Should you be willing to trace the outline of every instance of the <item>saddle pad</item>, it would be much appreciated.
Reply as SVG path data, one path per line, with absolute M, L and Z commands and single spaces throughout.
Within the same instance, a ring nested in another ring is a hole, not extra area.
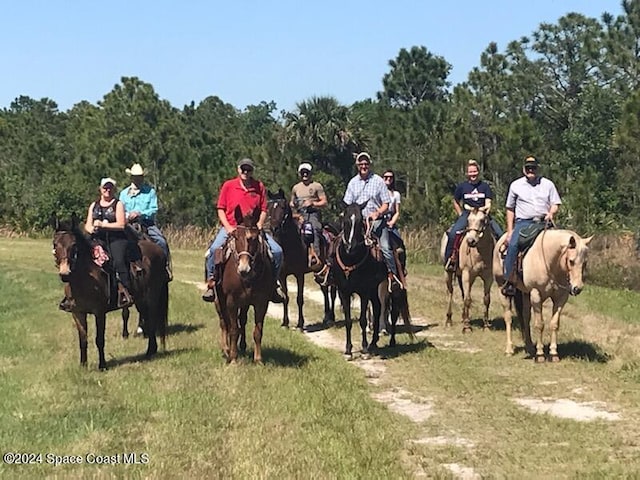
M 545 222 L 540 222 L 531 224 L 521 229 L 519 233 L 518 240 L 518 250 L 526 253 L 530 249 L 538 235 L 545 230 Z

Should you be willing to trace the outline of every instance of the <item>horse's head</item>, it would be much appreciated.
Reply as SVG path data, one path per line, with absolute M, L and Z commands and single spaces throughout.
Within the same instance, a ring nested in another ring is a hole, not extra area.
M 238 225 L 236 229 L 230 235 L 232 242 L 232 250 L 237 259 L 237 271 L 239 275 L 246 276 L 254 270 L 256 258 L 259 253 L 263 239 L 260 230 L 256 226 L 261 212 L 257 211 L 241 216 L 240 208 L 236 208 L 235 214 Z
M 489 215 L 482 209 L 474 208 L 469 212 L 467 220 L 466 240 L 470 247 L 476 247 L 483 235 L 489 221 Z
M 81 233 L 78 229 L 78 219 L 74 214 L 69 222 L 59 222 L 56 217 L 54 226 L 55 230 L 53 240 L 53 253 L 56 264 L 59 270 L 59 274 L 62 281 L 67 281 L 76 266 L 80 249 L 84 246 L 84 239 Z
M 362 209 L 365 206 L 355 203 L 347 205 L 341 216 L 342 238 L 342 242 L 344 245 L 347 253 L 352 253 L 355 248 L 364 243 L 365 235 L 365 230 L 364 219 L 362 215 Z
M 281 230 L 286 221 L 291 218 L 291 209 L 287 201 L 283 190 L 279 188 L 279 191 L 275 193 L 268 192 L 268 202 L 267 217 L 269 220 L 269 224 L 273 232 L 276 234 Z
M 594 236 L 583 239 L 577 235 L 571 235 L 564 254 L 565 264 L 569 282 L 569 293 L 572 295 L 577 295 L 584 289 L 583 275 L 587 262 L 588 250 L 588 246 Z

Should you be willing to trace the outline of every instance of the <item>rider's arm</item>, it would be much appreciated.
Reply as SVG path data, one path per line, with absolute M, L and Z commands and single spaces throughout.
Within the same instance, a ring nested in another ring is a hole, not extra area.
M 151 188 L 149 192 L 146 195 L 146 199 L 147 201 L 145 206 L 141 209 L 140 214 L 145 220 L 149 220 L 156 214 L 158 210 L 158 206 L 157 195 L 154 188 Z
M 492 200 L 490 198 L 486 198 L 488 199 L 485 199 L 485 203 L 483 207 L 481 207 L 481 210 L 485 212 L 487 214 L 489 214 L 491 209 L 492 204 Z
M 507 238 L 506 236 L 508 242 L 509 241 L 511 237 L 513 231 L 515 218 L 515 210 L 511 208 L 507 208 L 506 211 L 506 216 Z
M 462 213 L 462 209 L 458 202 L 457 203 L 456 199 L 453 199 L 453 206 L 458 216 L 460 216 Z
M 545 220 L 548 220 L 553 221 L 553 218 L 554 216 L 557 212 L 559 208 L 559 204 L 553 204 L 549 209 L 549 210 L 545 217 Z
M 94 233 L 94 228 L 92 216 L 92 212 L 96 202 L 92 202 L 88 210 L 84 228 L 86 232 L 90 234 Z
M 267 217 L 267 212 L 265 211 L 261 211 L 257 224 L 258 229 L 262 230 Z
M 399 202 L 395 204 L 395 212 L 391 219 L 389 220 L 388 225 L 390 227 L 394 227 L 396 224 L 400 215 L 400 204 Z
M 388 202 L 384 202 L 375 212 L 371 215 L 372 218 L 377 219 L 379 218 L 387 212 L 389 203 Z
M 326 195 L 323 193 L 319 193 L 319 199 L 315 201 L 312 202 L 312 206 L 316 208 L 322 208 L 326 206 L 328 202 L 327 201 Z
M 236 228 L 231 225 L 227 219 L 224 208 L 218 208 L 217 211 L 218 217 L 221 223 L 227 232 L 227 233 L 231 233 Z

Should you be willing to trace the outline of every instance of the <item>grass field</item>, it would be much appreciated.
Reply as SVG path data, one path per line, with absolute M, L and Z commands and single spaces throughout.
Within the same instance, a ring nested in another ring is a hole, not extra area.
M 591 287 L 568 305 L 559 336 L 561 363 L 535 365 L 520 352 L 513 357 L 504 357 L 504 334 L 497 305 L 492 307 L 494 330 L 463 335 L 458 326 L 444 330 L 445 299 L 440 267 L 412 264 L 410 297 L 413 315 L 422 319 L 421 335 L 412 345 L 406 335 L 400 335 L 397 349 L 383 349 L 385 372 L 375 386 L 369 383 L 363 370 L 343 359 L 340 352 L 315 346 L 297 331 L 280 329 L 278 319 L 268 319 L 263 342 L 265 366 L 254 366 L 246 356 L 238 367 L 226 366 L 219 351 L 217 318 L 211 305 L 204 304 L 192 282 L 202 280 L 202 251 L 176 250 L 174 256 L 175 281 L 171 283 L 170 328 L 166 351 L 150 361 L 141 361 L 147 342 L 138 338 L 120 339 L 121 321 L 116 313 L 109 314 L 106 345 L 108 372 L 97 372 L 97 351 L 90 342 L 88 370 L 80 368 L 77 335 L 70 315 L 55 309 L 63 291 L 53 264 L 49 240 L 0 239 L 0 444 L 3 453 L 33 454 L 28 465 L 0 463 L 1 478 L 373 478 L 412 478 L 424 471 L 429 478 L 451 478 L 457 475 L 447 464 L 463 465 L 484 478 L 636 478 L 640 473 L 640 330 L 638 293 Z M 619 420 L 585 422 L 534 413 L 520 406 L 515 399 L 564 400 L 588 404 L 619 415 Z M 419 424 L 390 410 L 371 396 L 393 390 L 407 392 L 432 406 L 433 414 Z M 309 302 L 306 307 L 307 324 L 319 320 L 321 307 Z M 330 332 L 343 342 L 344 330 L 336 327 Z M 78 459 L 80 463 L 55 466 L 52 462 Z M 471 313 L 477 326 L 480 309 L 477 304 Z M 442 442 L 418 442 L 422 438 L 445 438 Z

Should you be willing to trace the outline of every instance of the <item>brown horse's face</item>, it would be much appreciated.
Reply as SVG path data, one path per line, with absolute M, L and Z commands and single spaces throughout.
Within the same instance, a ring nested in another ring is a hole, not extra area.
M 467 223 L 467 227 L 466 240 L 470 247 L 476 247 L 483 235 L 489 219 L 487 214 L 483 211 L 476 208 L 469 212 Z
M 587 261 L 588 249 L 588 245 L 591 241 L 593 236 L 584 239 L 572 236 L 569 241 L 565 254 L 565 267 L 567 271 L 569 283 L 569 293 L 572 295 L 578 295 L 584 288 L 583 276 Z
M 239 226 L 231 235 L 234 240 L 235 244 L 234 250 L 237 257 L 237 273 L 241 276 L 247 276 L 252 272 L 255 267 L 255 261 L 262 241 L 259 230 L 254 227 L 249 227 Z
M 56 231 L 53 240 L 53 253 L 56 264 L 59 270 L 59 274 L 62 281 L 67 281 L 69 276 L 75 267 L 78 256 L 78 245 L 74 234 L 69 231 Z
M 268 203 L 268 216 L 271 229 L 277 234 L 284 224 L 291 212 L 291 211 L 285 198 L 278 198 L 274 199 L 270 199 Z

